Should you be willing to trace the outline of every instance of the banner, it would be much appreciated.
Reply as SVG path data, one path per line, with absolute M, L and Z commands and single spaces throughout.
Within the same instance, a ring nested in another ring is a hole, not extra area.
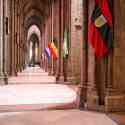
M 112 17 L 112 0 L 95 0 L 95 8 L 93 12 L 91 17 L 91 21 L 89 27 L 88 39 L 91 45 L 94 49 L 96 57 L 99 58 L 106 56 L 109 52 L 112 47 L 113 49 L 113 38 L 112 31 L 113 27 L 112 24 L 113 26 Z

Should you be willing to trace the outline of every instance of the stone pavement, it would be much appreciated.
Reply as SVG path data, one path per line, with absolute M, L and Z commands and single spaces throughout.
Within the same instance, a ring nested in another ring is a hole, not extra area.
M 55 84 L 55 78 L 52 76 L 48 76 L 48 73 L 44 72 L 41 68 L 37 67 L 29 67 L 22 72 L 23 73 L 18 73 L 18 76 L 9 78 L 9 85 L 5 86 L 0 86 L 0 125 L 70 125 L 68 124 L 75 125 L 125 125 L 125 114 L 105 114 L 93 112 L 85 111 L 81 111 L 76 109 L 72 110 L 70 109 L 76 108 L 78 99 L 77 94 L 78 88 L 71 86 L 63 85 L 59 84 Z M 57 109 L 66 109 L 64 110 L 55 110 Z
M 30 110 L 47 109 L 69 108 L 76 108 L 77 97 L 77 93 L 66 85 L 50 84 L 29 84 L 17 85 L 13 84 L 15 85 L 0 86 L 0 111 L 15 111 Z
M 48 73 L 44 72 L 40 67 L 28 67 L 22 72 L 20 74 L 19 72 L 17 77 L 10 77 L 9 80 L 9 85 L 5 86 L 0 86 L 0 111 L 19 111 L 28 110 L 53 109 L 76 108 L 78 100 L 77 102 L 77 98 L 78 99 L 77 95 L 77 91 L 71 87 L 70 87 L 67 85 L 60 84 L 56 84 L 55 79 L 56 78 L 52 76 L 48 76 Z
M 49 110 L 51 111 L 46 111 L 28 112 L 22 112 L 4 113 L 0 113 L 0 125 L 118 125 L 106 115 L 104 114 L 99 113 L 91 112 L 76 110 Z
M 52 76 L 48 76 L 48 73 L 44 71 L 39 67 L 28 67 L 22 72 L 17 74 L 19 75 L 16 77 L 10 77 L 8 80 L 9 84 L 32 84 L 47 83 L 55 83 L 56 79 L 55 81 L 55 77 Z

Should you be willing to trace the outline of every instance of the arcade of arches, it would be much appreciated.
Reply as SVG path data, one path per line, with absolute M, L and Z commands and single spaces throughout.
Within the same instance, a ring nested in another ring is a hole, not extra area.
M 125 0 L 115 0 L 113 4 L 114 22 L 114 46 L 113 50 L 106 59 L 103 59 L 99 61 L 95 61 L 93 50 L 90 46 L 85 47 L 87 40 L 88 26 L 89 18 L 93 9 L 94 5 L 94 0 L 0 0 L 0 85 L 4 85 L 8 84 L 8 77 L 13 76 L 17 76 L 17 72 L 22 72 L 27 66 L 31 66 L 40 65 L 42 69 L 49 73 L 49 75 L 54 75 L 58 84 L 65 83 L 79 86 L 80 106 L 84 106 L 85 103 L 88 109 L 93 109 L 98 110 L 101 108 L 107 111 L 125 111 L 125 85 L 124 83 L 125 79 L 124 75 L 125 71 L 125 48 L 124 50 L 125 44 L 125 19 L 124 15 L 125 7 Z M 45 49 L 50 41 L 54 41 L 57 48 L 59 57 L 56 61 L 53 59 L 48 60 L 45 54 L 43 53 Z M 65 58 L 62 57 L 63 53 L 63 47 L 64 33 L 67 28 L 68 32 L 68 56 Z

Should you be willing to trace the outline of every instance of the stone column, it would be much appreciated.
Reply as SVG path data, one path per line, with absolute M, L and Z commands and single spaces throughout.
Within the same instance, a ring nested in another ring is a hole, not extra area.
M 20 30 L 21 32 L 20 28 L 21 22 L 20 15 L 21 17 L 20 10 L 19 11 L 18 24 L 18 41 L 19 39 L 18 43 L 19 51 L 18 56 L 19 54 L 18 60 L 18 64 L 19 72 L 21 72 L 20 59 L 20 53 L 21 55 L 20 50 L 21 50 L 20 45 L 21 41 L 21 37 L 20 34 L 21 36 Z
M 44 42 L 44 50 L 46 48 L 48 43 L 50 40 L 50 35 L 51 37 L 50 30 L 50 26 L 51 28 L 50 21 L 50 15 L 46 21 L 45 28 Z M 48 69 L 48 64 L 46 55 L 44 53 L 44 60 L 45 70 L 47 73 Z
M 20 13 L 19 16 L 19 70 L 21 73 L 22 69 L 22 17 L 21 19 L 22 16 L 20 12 L 21 10 L 18 12 Z M 20 9 L 21 9 L 21 8 L 20 7 Z
M 9 24 L 8 19 L 9 13 L 10 9 L 9 11 L 10 7 L 9 9 L 10 4 L 9 6 L 10 2 L 8 0 L 4 0 L 4 15 L 5 13 L 4 20 L 4 39 L 5 37 L 4 42 L 4 51 L 3 49 L 4 53 L 4 73 L 6 77 L 6 81 L 9 74 L 9 62 L 11 57 L 9 57 L 9 43 L 10 45 L 9 40 Z
M 42 61 L 41 59 L 42 63 L 42 67 L 45 71 L 45 56 L 44 52 L 45 46 L 45 40 L 46 28 L 46 24 L 44 24 L 42 31 L 42 51 L 43 49 L 42 54 Z
M 125 21 L 124 15 L 125 7 L 125 1 L 119 0 L 121 1 L 112 1 L 113 3 L 113 25 L 114 23 L 113 32 L 113 50 L 111 50 L 107 61 L 107 68 L 108 66 L 107 75 L 106 93 L 105 104 L 105 110 L 110 112 L 111 111 L 117 111 L 115 112 L 125 111 L 125 93 L 124 78 L 125 68 L 124 61 L 124 57 L 125 47 L 124 49 L 125 43 L 124 44 L 125 36 L 124 34 L 125 30 L 125 25 L 124 21 Z
M 0 0 L 0 16 L 1 14 L 0 19 L 0 84 L 7 84 L 7 77 L 5 73 L 5 65 L 6 67 L 5 63 L 7 62 L 5 62 L 6 60 L 5 48 L 6 50 L 5 45 L 6 45 L 5 40 L 5 24 L 4 26 L 5 22 L 5 9 L 6 5 L 5 7 L 6 3 L 5 2 L 7 1 L 4 0 Z
M 0 16 L 1 14 L 0 19 L 0 83 L 3 84 L 4 84 L 4 80 L 3 67 L 4 66 L 3 63 L 3 0 L 0 0 Z
M 87 108 L 90 109 L 97 110 L 98 102 L 98 95 L 96 81 L 96 62 L 93 48 L 90 46 L 88 46 L 88 80 L 87 84 L 88 82 L 87 87 Z M 95 5 L 94 1 L 90 1 L 89 3 L 88 1 L 88 20 L 89 18 L 88 22 L 90 22 L 91 15 L 93 11 L 94 7 L 94 3 Z
M 20 69 L 22 72 L 23 68 L 23 51 L 22 47 L 23 43 L 23 23 L 22 16 L 21 14 L 20 21 L 21 19 L 20 30 L 20 38 L 21 36 L 20 43 Z
M 15 6 L 15 24 L 14 29 L 15 27 L 14 37 L 15 41 L 14 39 L 15 43 L 15 54 L 14 52 L 15 56 L 15 70 L 17 76 L 18 69 L 17 67 L 18 61 L 18 32 L 17 34 L 18 26 L 18 9 L 17 11 L 18 7 L 18 3 L 16 1 Z
M 58 81 L 62 81 L 63 77 L 63 64 L 62 53 L 63 39 L 63 34 L 64 26 L 63 22 L 64 24 L 63 19 L 63 15 L 64 17 L 63 12 L 63 0 L 59 0 L 59 25 L 60 23 L 59 30 L 59 56 L 58 65 L 58 69 L 56 79 Z
M 14 76 L 16 75 L 15 64 L 16 66 L 15 61 L 15 43 L 16 45 L 15 40 L 15 10 L 16 12 L 15 7 L 15 0 L 12 0 L 12 5 L 11 10 L 12 8 L 12 15 L 11 13 L 12 17 L 12 24 L 10 25 L 12 25 L 11 29 L 12 27 L 11 31 L 12 33 L 11 40 L 12 44 L 11 42 L 12 46 L 11 44 L 12 48 L 11 49 L 12 53 L 12 57 L 10 58 L 12 58 L 11 69 L 11 75 Z
M 51 7 L 51 42 L 54 42 L 54 2 L 52 0 Z M 51 58 L 51 75 L 55 74 L 54 73 L 54 60 L 55 59 Z
M 71 14 L 70 10 L 71 12 L 70 7 L 71 5 L 70 0 L 66 0 L 68 1 L 64 1 L 64 20 L 63 18 L 64 23 L 64 31 L 63 36 L 63 40 L 66 39 L 68 39 L 67 43 L 68 45 L 68 52 L 69 50 L 69 43 L 70 39 L 69 41 L 70 35 L 69 36 L 70 32 L 70 23 L 71 25 L 70 20 L 70 12 Z M 70 66 L 68 66 L 69 58 L 70 54 L 69 54 L 65 57 L 63 57 L 63 68 L 64 82 L 67 82 L 68 80 L 68 76 L 69 72 L 68 72 L 70 68 Z M 65 30 L 67 30 L 67 33 L 66 34 L 68 35 L 64 36 L 64 35 L 66 31 Z M 64 37 L 68 37 L 66 38 L 64 38 Z M 64 43 L 64 41 L 62 42 Z
M 8 1 L 6 2 L 7 6 L 6 20 L 6 28 L 7 42 L 6 41 L 7 45 L 7 51 L 8 49 L 7 56 L 7 72 L 8 76 L 11 75 L 11 61 L 12 63 L 11 58 L 12 58 L 11 53 L 11 2 L 13 1 Z
M 26 61 L 25 63 L 26 57 L 26 42 L 27 38 L 26 34 L 26 30 L 24 30 L 24 34 L 23 37 L 24 35 L 23 46 L 23 69 L 27 68 L 26 67 Z
M 83 18 L 83 40 L 80 40 L 84 42 L 81 42 L 81 79 L 79 87 L 80 97 L 80 102 L 79 104 L 80 108 L 83 108 L 87 100 L 87 90 L 88 74 L 88 50 L 87 46 L 88 36 L 88 0 L 83 0 L 83 5 L 82 3 L 83 7 L 83 15 L 82 20 Z M 82 10 L 81 11 L 82 13 Z
M 19 42 L 19 10 L 18 8 L 17 17 L 17 71 L 19 72 L 20 71 L 19 68 L 19 49 L 20 51 Z

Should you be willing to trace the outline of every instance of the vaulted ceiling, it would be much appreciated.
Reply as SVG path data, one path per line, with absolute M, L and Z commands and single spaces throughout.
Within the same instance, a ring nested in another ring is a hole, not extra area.
M 21 8 L 21 13 L 23 17 L 24 25 L 25 28 L 28 29 L 29 29 L 30 26 L 34 24 L 38 26 L 39 27 L 41 27 L 43 23 L 45 18 L 49 13 L 49 5 L 51 4 L 51 0 L 17 0 L 17 6 L 20 6 L 17 8 Z

